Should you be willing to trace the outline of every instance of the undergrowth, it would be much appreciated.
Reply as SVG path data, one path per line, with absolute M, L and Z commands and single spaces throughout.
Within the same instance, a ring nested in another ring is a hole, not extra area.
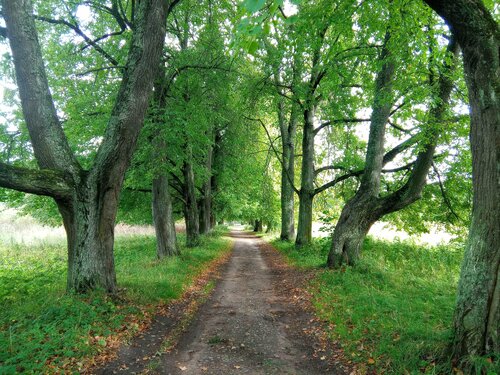
M 115 259 L 118 284 L 122 289 L 119 299 L 112 299 L 100 291 L 84 296 L 65 294 L 66 264 L 66 249 L 64 243 L 31 245 L 15 244 L 0 244 L 0 374 L 61 372 L 82 367 L 81 359 L 97 354 L 107 345 L 114 334 L 126 331 L 129 336 L 137 331 L 145 313 L 154 310 L 154 306 L 181 296 L 184 291 L 209 262 L 230 250 L 229 241 L 220 236 L 228 230 L 219 228 L 212 235 L 203 237 L 201 245 L 192 249 L 183 248 L 180 256 L 160 261 L 156 259 L 155 237 L 149 236 L 140 236 L 117 238 L 115 248 Z M 179 234 L 179 243 L 184 243 L 184 234 Z
M 362 259 L 353 267 L 347 267 L 334 271 L 325 268 L 326 259 L 330 245 L 330 239 L 317 239 L 310 245 L 296 249 L 292 243 L 275 240 L 271 243 L 288 257 L 290 262 L 299 267 L 320 269 L 311 284 L 314 306 L 319 317 L 327 322 L 330 337 L 342 345 L 348 359 L 356 364 L 362 373 L 418 374 L 461 373 L 459 369 L 453 367 L 447 350 L 450 343 L 452 319 L 463 246 L 456 244 L 444 246 L 426 247 L 400 241 L 388 242 L 368 238 L 363 245 Z M 498 363 L 483 357 L 482 366 L 478 366 L 478 374 L 495 374 L 499 372 Z

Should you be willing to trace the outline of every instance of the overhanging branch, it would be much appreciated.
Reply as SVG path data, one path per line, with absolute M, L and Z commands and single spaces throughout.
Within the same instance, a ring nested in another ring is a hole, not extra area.
M 0 162 L 0 186 L 6 188 L 12 189 L 23 192 L 32 194 L 48 196 L 62 200 L 70 199 L 72 192 L 72 188 L 66 174 L 60 171 L 45 169 L 37 170 L 19 167 L 14 166 Z
M 328 126 L 338 123 L 353 123 L 368 122 L 372 121 L 369 119 L 365 119 L 349 118 L 345 118 L 343 119 L 338 119 L 327 121 L 323 123 L 315 129 L 314 130 L 314 135 L 316 135 L 319 131 Z
M 264 123 L 261 119 L 252 118 L 247 116 L 243 116 L 248 120 L 255 121 L 259 122 L 264 129 L 269 140 L 270 144 L 270 145 L 278 160 L 281 166 L 286 173 L 288 179 L 294 191 L 298 194 L 299 194 L 299 190 L 295 186 L 294 182 L 289 174 L 288 170 L 284 164 L 283 160 L 279 157 L 279 151 L 275 149 L 274 142 L 267 128 Z

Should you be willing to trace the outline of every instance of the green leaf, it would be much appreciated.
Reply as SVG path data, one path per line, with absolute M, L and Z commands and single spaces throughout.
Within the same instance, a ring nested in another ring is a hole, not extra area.
M 289 25 L 293 24 L 297 22 L 299 18 L 298 15 L 293 15 L 285 19 L 285 23 Z
M 259 47 L 259 43 L 258 42 L 254 40 L 248 46 L 247 50 L 249 54 L 254 55 Z
M 245 8 L 251 13 L 254 13 L 258 11 L 263 8 L 265 4 L 265 0 L 246 0 L 244 4 Z

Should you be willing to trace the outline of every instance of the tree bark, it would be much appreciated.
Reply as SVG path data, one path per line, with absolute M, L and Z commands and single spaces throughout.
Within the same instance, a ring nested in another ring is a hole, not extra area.
M 193 167 L 191 163 L 186 160 L 183 165 L 184 183 L 184 213 L 186 228 L 186 247 L 194 247 L 199 245 L 199 237 L 200 233 L 199 228 L 199 216 L 196 197 L 196 190 L 194 178 Z
M 166 174 L 165 175 L 161 175 L 153 179 L 152 190 L 152 204 L 153 218 L 157 243 L 157 257 L 161 259 L 167 256 L 172 256 L 180 254 L 175 229 L 175 222 L 173 218 L 172 207 L 172 202 L 169 190 L 168 178 Z
M 208 176 L 202 188 L 203 195 L 202 195 L 200 207 L 200 233 L 205 234 L 209 232 L 212 226 L 211 224 L 212 210 L 212 175 L 213 153 L 213 146 L 209 145 L 206 162 L 206 169 Z
M 313 212 L 314 186 L 314 121 L 314 116 L 315 108 L 313 107 L 304 111 L 304 121 L 302 145 L 301 187 L 299 193 L 299 209 L 296 245 L 300 246 L 311 242 L 312 238 L 312 216 Z
M 466 82 L 468 87 L 471 112 L 471 128 L 470 137 L 472 156 L 473 205 L 471 225 L 460 276 L 454 322 L 454 353 L 457 358 L 467 361 L 469 356 L 485 355 L 500 352 L 500 160 L 500 78 L 498 74 L 500 67 L 499 61 L 500 31 L 498 25 L 480 0 L 425 0 L 447 22 L 462 49 Z
M 286 241 L 293 240 L 295 235 L 294 204 L 294 190 L 292 184 L 294 180 L 295 170 L 295 139 L 297 123 L 296 105 L 292 103 L 292 108 L 288 125 L 286 125 L 284 103 L 282 98 L 278 105 L 278 119 L 280 127 L 280 131 L 282 140 L 282 151 L 283 155 L 282 160 L 283 164 L 281 170 L 281 230 L 280 239 Z
M 101 288 L 112 294 L 117 290 L 113 256 L 114 227 L 119 196 L 125 173 L 136 145 L 137 137 L 142 126 L 156 72 L 151 66 L 158 67 L 165 35 L 165 22 L 170 3 L 159 0 L 145 0 L 136 8 L 136 20 L 124 74 L 110 119 L 93 165 L 89 171 L 84 171 L 78 163 L 68 144 L 56 112 L 49 88 L 32 13 L 32 5 L 30 0 L 12 1 L 2 0 L 2 7 L 12 51 L 23 111 L 36 159 L 40 168 L 63 173 L 65 180 L 71 188 L 67 197 L 48 191 L 58 204 L 67 234 L 68 248 L 68 272 L 67 287 L 69 291 L 84 292 L 91 289 Z M 8 186 L 17 189 L 26 185 L 27 180 L 17 186 Z M 53 182 L 60 183 L 58 174 Z
M 380 59 L 383 63 L 381 70 L 377 75 L 367 151 L 364 172 L 361 179 L 361 183 L 354 197 L 349 200 L 344 207 L 333 234 L 332 243 L 327 262 L 329 267 L 337 267 L 343 264 L 353 264 L 359 256 L 362 243 L 371 226 L 377 220 L 373 212 L 379 196 L 381 174 L 384 160 L 384 151 L 385 129 L 394 100 L 392 96 L 392 86 L 395 67 L 389 56 L 387 45 L 390 36 L 387 32 Z

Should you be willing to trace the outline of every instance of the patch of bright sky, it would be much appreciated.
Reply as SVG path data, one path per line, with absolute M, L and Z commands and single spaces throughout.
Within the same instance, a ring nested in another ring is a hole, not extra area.
M 298 11 L 298 7 L 294 4 L 293 4 L 289 1 L 285 1 L 284 3 L 283 10 L 286 16 L 288 17 L 293 15 L 297 13 Z

